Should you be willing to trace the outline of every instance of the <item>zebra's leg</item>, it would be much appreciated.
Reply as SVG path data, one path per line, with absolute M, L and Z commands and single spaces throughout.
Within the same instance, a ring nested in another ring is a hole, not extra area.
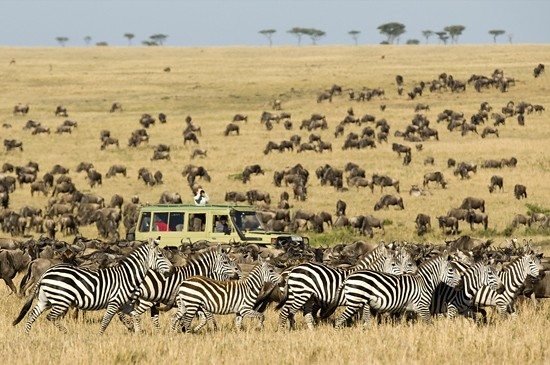
M 281 310 L 279 317 L 279 325 L 281 329 L 285 328 L 287 320 L 290 316 L 294 317 L 295 313 L 304 306 L 304 304 L 308 301 L 311 296 L 310 292 L 305 294 L 307 295 L 304 295 L 297 297 L 290 294 L 289 297 Z
M 242 330 L 242 322 L 244 318 L 245 317 L 249 317 L 258 318 L 259 322 L 259 329 L 263 328 L 264 317 L 265 318 L 264 314 L 256 311 L 251 308 L 243 308 L 237 315 L 235 321 L 238 330 Z
M 184 306 L 185 311 L 183 315 L 183 330 L 187 333 L 191 333 L 191 324 L 197 313 L 200 308 L 197 306 L 190 306 L 186 307 Z
M 135 326 L 132 320 L 128 318 L 128 316 L 124 313 L 119 311 L 117 314 L 119 319 L 129 332 L 134 332 L 135 328 Z
M 205 312 L 201 311 L 200 310 L 197 314 L 199 318 L 199 323 L 193 330 L 194 333 L 198 332 L 199 330 L 205 326 L 208 322 L 208 318 Z
M 432 323 L 429 307 L 429 303 L 428 305 L 420 305 L 417 310 L 416 312 L 417 314 L 425 323 L 430 324 Z
M 370 306 L 368 304 L 364 304 L 362 312 L 363 322 L 363 329 L 366 329 L 369 325 L 370 324 L 371 310 Z
M 27 322 L 25 326 L 25 331 L 27 334 L 30 332 L 32 325 L 34 322 L 44 310 L 48 308 L 48 304 L 47 300 L 41 300 L 41 298 L 39 298 L 39 300 L 37 304 L 33 309 L 28 318 Z
M 304 315 L 307 326 L 309 330 L 314 330 L 315 326 L 315 322 L 314 314 L 315 306 L 311 298 L 304 304 L 303 309 Z
M 341 328 L 345 326 L 346 321 L 356 313 L 360 307 L 360 305 L 352 305 L 352 304 L 348 302 L 344 311 L 337 320 L 336 319 L 335 326 L 337 328 Z M 370 310 L 368 314 L 370 318 Z
M 64 316 L 68 309 L 68 307 L 57 305 L 59 306 L 53 306 L 51 310 L 48 314 L 46 318 L 54 324 L 54 326 L 64 333 L 67 333 L 67 330 L 65 326 L 64 326 L 60 323 L 60 319 Z
M 171 330 L 176 332 L 176 328 L 178 324 L 179 324 L 183 317 L 186 312 L 186 307 L 183 302 L 183 301 L 178 299 L 176 300 L 178 308 L 178 309 L 176 313 L 172 316 L 171 322 Z
M 110 303 L 108 304 L 106 312 L 101 322 L 101 325 L 99 333 L 101 336 L 105 331 L 106 329 L 113 317 L 119 310 L 120 305 L 118 303 L 114 302 L 115 303 Z
M 157 331 L 160 331 L 159 313 L 159 309 L 157 305 L 153 305 L 150 309 L 151 321 L 152 319 L 154 329 Z

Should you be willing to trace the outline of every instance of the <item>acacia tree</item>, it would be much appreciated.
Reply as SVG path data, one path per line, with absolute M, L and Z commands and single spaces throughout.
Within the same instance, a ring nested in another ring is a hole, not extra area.
M 132 33 L 126 33 L 125 32 L 124 37 L 128 39 L 128 42 L 130 46 L 132 43 L 132 39 L 136 36 Z
M 92 39 L 92 37 L 88 35 L 89 36 L 85 36 L 84 39 L 84 41 L 86 45 L 89 45 Z
M 462 33 L 465 29 L 465 26 L 461 25 L 452 25 L 444 28 L 444 31 L 448 32 L 451 38 L 452 43 L 458 43 L 458 38 Z
M 312 41 L 312 45 L 316 45 L 318 40 L 326 35 L 327 34 L 323 31 L 318 29 L 313 28 L 309 28 L 304 30 L 304 33 L 309 36 Z
M 440 41 L 441 41 L 446 45 L 449 38 L 446 31 L 441 31 L 439 32 L 435 32 L 435 34 L 439 37 Z
M 361 31 L 356 30 L 352 30 L 347 33 L 352 37 L 356 46 L 358 45 L 358 38 L 361 33 Z
M 391 23 L 386 23 L 381 25 L 377 28 L 380 32 L 382 34 L 386 36 L 387 38 L 386 42 L 390 44 L 393 44 L 395 40 L 399 38 L 402 34 L 406 32 L 404 24 L 396 22 L 389 22 Z
M 69 38 L 64 36 L 59 36 L 55 38 L 58 43 L 63 47 L 65 46 L 66 42 L 68 42 Z
M 269 45 L 271 48 L 272 44 L 272 38 L 275 32 L 277 31 L 274 29 L 265 29 L 260 31 L 259 30 L 259 34 L 261 34 L 267 38 L 269 42 Z
M 303 28 L 299 27 L 294 27 L 286 32 L 296 37 L 298 41 L 298 45 L 300 46 L 301 44 L 301 39 L 304 34 L 306 34 L 307 30 Z
M 426 40 L 426 45 L 428 42 L 430 37 L 434 35 L 435 33 L 433 31 L 429 30 L 424 30 L 423 32 L 422 30 L 422 35 L 424 36 Z
M 421 42 L 417 39 L 408 39 L 406 42 L 407 45 L 417 45 Z
M 496 38 L 501 35 L 505 34 L 505 32 L 506 31 L 497 29 L 498 30 L 489 30 L 488 33 L 493 36 L 494 43 L 496 43 Z
M 151 41 L 155 42 L 156 43 L 161 46 L 165 44 L 164 43 L 168 37 L 168 35 L 167 35 L 159 33 L 158 34 L 154 34 L 149 37 Z

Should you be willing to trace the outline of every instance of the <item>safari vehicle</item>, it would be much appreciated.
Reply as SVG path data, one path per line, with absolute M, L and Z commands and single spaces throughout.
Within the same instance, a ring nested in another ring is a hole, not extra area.
M 265 231 L 252 206 L 229 205 L 210 205 L 202 206 L 179 204 L 160 204 L 141 207 L 135 231 L 127 235 L 127 240 L 144 240 L 161 236 L 161 246 L 178 246 L 182 244 L 204 240 L 213 242 L 230 243 L 238 242 L 264 244 L 276 244 L 286 241 L 307 242 L 307 238 L 282 232 L 271 232 Z

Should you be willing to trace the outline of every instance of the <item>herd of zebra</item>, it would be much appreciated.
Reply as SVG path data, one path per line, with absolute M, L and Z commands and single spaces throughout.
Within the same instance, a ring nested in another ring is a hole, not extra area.
M 522 248 L 520 254 L 497 270 L 495 263 L 479 255 L 475 258 L 459 250 L 451 253 L 446 250 L 434 251 L 422 260 L 414 260 L 406 245 L 381 243 L 351 268 L 343 269 L 320 263 L 307 262 L 280 270 L 259 256 L 258 262 L 246 277 L 237 263 L 232 259 L 228 250 L 219 245 L 196 254 L 183 266 L 174 266 L 164 255 L 157 239 L 139 245 L 114 267 L 92 270 L 64 264 L 53 266 L 42 275 L 13 324 L 17 325 L 30 310 L 35 299 L 37 303 L 30 313 L 25 328 L 27 334 L 41 313 L 50 308 L 47 319 L 62 331 L 67 331 L 60 321 L 71 307 L 86 311 L 107 309 L 101 322 L 100 334 L 104 333 L 115 313 L 129 330 L 141 332 L 140 316 L 149 309 L 155 329 L 160 329 L 159 311 L 177 307 L 177 312 L 172 316 L 170 328 L 174 331 L 195 332 L 210 322 L 217 329 L 214 314 L 235 314 L 235 325 L 239 330 L 245 317 L 257 318 L 263 328 L 264 312 L 270 302 L 278 302 L 280 330 L 295 327 L 295 314 L 302 310 L 308 328 L 313 329 L 318 321 L 328 319 L 340 306 L 345 308 L 335 321 L 336 328 L 349 325 L 357 318 L 362 317 L 363 325 L 367 326 L 372 315 L 379 316 L 387 312 L 394 318 L 415 313 L 424 322 L 430 322 L 432 316 L 446 314 L 449 319 L 459 314 L 475 319 L 477 311 L 486 314 L 482 307 L 493 306 L 503 316 L 515 313 L 514 304 L 517 295 L 528 276 L 537 277 L 544 271 L 541 262 L 542 254 L 538 254 L 528 245 Z M 192 329 L 192 321 L 198 317 L 198 325 Z

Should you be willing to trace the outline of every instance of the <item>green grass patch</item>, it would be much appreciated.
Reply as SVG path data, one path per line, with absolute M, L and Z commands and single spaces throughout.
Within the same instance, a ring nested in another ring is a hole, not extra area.
M 351 243 L 358 240 L 364 240 L 366 236 L 361 236 L 356 233 L 353 228 L 347 227 L 345 228 L 335 229 L 329 232 L 319 233 L 314 233 L 312 232 L 307 234 L 310 240 L 310 245 L 314 247 L 325 246 L 323 247 L 332 246 L 342 243 Z

